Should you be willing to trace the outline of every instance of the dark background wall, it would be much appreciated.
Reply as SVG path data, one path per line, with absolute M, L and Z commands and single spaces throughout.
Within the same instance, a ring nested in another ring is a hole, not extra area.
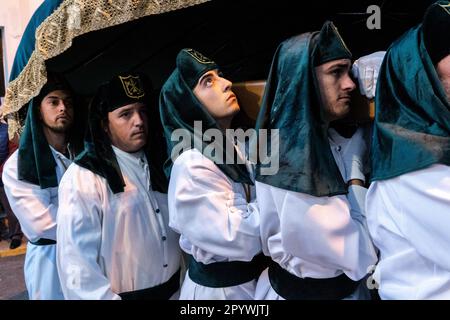
M 91 33 L 74 40 L 73 48 L 48 62 L 48 69 L 64 73 L 81 94 L 92 94 L 98 84 L 111 77 L 114 73 L 135 70 L 145 71 L 151 78 L 156 88 L 160 87 L 174 69 L 176 53 L 183 47 L 192 47 L 217 61 L 224 69 L 225 75 L 234 81 L 266 79 L 272 57 L 279 43 L 289 37 L 307 31 L 319 30 L 324 21 L 330 20 L 334 21 L 355 58 L 379 50 L 386 50 L 390 44 L 408 29 L 420 23 L 426 8 L 435 1 L 377 0 L 344 1 L 318 0 L 307 1 L 289 0 L 264 1 L 260 0 L 214 0 L 208 3 L 169 13 L 145 18 L 119 26 Z M 365 24 L 370 15 L 366 12 L 368 5 L 378 5 L 381 10 L 381 30 L 369 30 Z

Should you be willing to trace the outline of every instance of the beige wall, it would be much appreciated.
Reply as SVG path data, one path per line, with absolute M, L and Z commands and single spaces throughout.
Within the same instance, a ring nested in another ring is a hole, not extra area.
M 5 83 L 8 83 L 10 71 L 14 60 L 15 53 L 20 42 L 23 33 L 33 13 L 44 0 L 0 0 L 0 28 L 2 28 L 4 37 L 3 40 L 4 57 Z

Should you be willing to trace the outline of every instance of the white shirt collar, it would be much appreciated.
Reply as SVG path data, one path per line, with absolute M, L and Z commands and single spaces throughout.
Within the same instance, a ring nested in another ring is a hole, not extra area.
M 329 141 L 333 143 L 331 144 L 338 145 L 345 145 L 349 140 L 349 139 L 342 136 L 333 128 L 329 128 L 331 129 L 328 129 L 328 133 Z
M 116 156 L 121 158 L 122 159 L 130 161 L 134 163 L 138 163 L 141 161 L 145 161 L 145 155 L 143 150 L 142 149 L 136 152 L 132 153 L 124 151 L 120 149 L 113 145 L 111 145 L 114 152 L 115 152 Z
M 71 154 L 69 149 L 68 148 L 69 154 L 69 158 L 68 158 L 62 153 L 58 151 L 50 145 L 49 146 L 50 148 L 54 157 L 58 157 L 67 160 L 71 160 L 72 158 Z

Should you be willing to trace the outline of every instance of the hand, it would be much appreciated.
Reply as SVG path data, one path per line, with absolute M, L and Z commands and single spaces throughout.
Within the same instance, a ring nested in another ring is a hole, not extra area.
M 364 183 L 365 182 L 364 167 L 365 159 L 367 155 L 367 145 L 365 140 L 363 128 L 358 128 L 356 132 L 352 136 L 343 147 L 342 153 L 343 157 L 343 162 L 345 171 L 345 175 L 343 175 L 345 182 L 348 183 L 352 180 L 356 179 L 360 180 Z
M 364 56 L 360 58 L 355 61 L 352 67 L 352 72 L 354 77 L 358 79 L 359 89 L 361 94 L 365 96 L 369 99 L 373 99 L 375 95 L 377 80 L 379 72 L 386 51 L 379 51 L 368 55 Z

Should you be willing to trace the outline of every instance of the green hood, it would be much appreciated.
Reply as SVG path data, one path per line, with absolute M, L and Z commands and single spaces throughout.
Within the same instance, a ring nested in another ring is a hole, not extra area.
M 422 27 L 419 25 L 408 32 L 393 44 L 388 50 L 379 74 L 376 95 L 376 113 L 371 151 L 372 180 L 386 180 L 410 172 L 422 169 L 437 163 L 450 165 L 450 106 L 441 83 L 423 41 Z M 447 39 L 445 35 L 441 40 Z
M 331 22 L 326 22 L 320 32 L 308 33 L 293 37 L 281 43 L 275 54 L 268 79 L 261 109 L 257 120 L 256 129 L 279 129 L 279 172 L 274 175 L 261 175 L 262 164 L 257 164 L 256 180 L 283 189 L 318 196 L 329 196 L 347 193 L 346 185 L 342 178 L 331 151 L 328 138 L 328 125 L 324 120 L 318 90 L 314 67 L 332 60 L 343 59 L 350 59 L 351 55 L 334 26 Z
M 50 80 L 42 89 L 40 94 L 29 102 L 23 133 L 20 138 L 18 156 L 18 179 L 37 185 L 44 189 L 58 186 L 56 171 L 56 164 L 49 145 L 44 134 L 39 108 L 42 100 L 45 96 L 52 91 L 59 90 L 71 90 L 62 78 L 49 75 Z M 81 102 L 74 97 L 74 121 L 71 129 L 68 133 L 68 138 L 70 150 L 75 155 L 81 151 L 82 147 L 82 139 L 84 126 L 83 115 L 83 107 Z
M 40 118 L 38 106 L 34 106 L 33 100 L 31 100 L 28 107 L 28 111 L 23 133 L 20 138 L 18 157 L 18 179 L 26 181 L 33 184 L 38 185 L 43 189 L 53 187 L 57 187 L 58 183 L 56 173 L 56 161 L 55 161 L 48 143 L 44 134 Z
M 192 49 L 182 49 L 177 56 L 177 66 L 162 88 L 160 96 L 160 110 L 161 118 L 168 147 L 168 154 L 171 155 L 173 149 L 178 142 L 171 141 L 171 136 L 175 129 L 185 129 L 190 135 L 191 139 L 190 148 L 194 147 L 203 154 L 203 150 L 210 143 L 202 141 L 202 137 L 194 137 L 194 121 L 202 121 L 202 133 L 209 129 L 219 129 L 218 124 L 192 92 L 195 86 L 202 75 L 208 71 L 219 68 L 214 62 Z M 240 182 L 252 184 L 248 171 L 244 164 L 216 164 L 220 170 L 235 182 Z M 232 156 L 236 159 L 236 155 L 227 155 L 225 147 L 216 144 L 216 151 L 222 153 L 224 160 Z M 169 176 L 173 164 L 172 160 L 169 156 L 165 164 L 166 175 Z M 194 143 L 195 139 L 199 139 L 200 143 Z M 213 158 L 208 157 L 213 161 Z
M 163 171 L 163 163 L 166 158 L 166 150 L 157 108 L 152 106 L 157 106 L 156 101 L 153 101 L 150 86 L 144 75 L 119 75 L 101 86 L 92 100 L 90 106 L 88 124 L 88 129 L 86 133 L 83 152 L 75 159 L 75 163 L 106 179 L 110 188 L 114 194 L 123 192 L 125 184 L 116 156 L 112 148 L 110 139 L 102 127 L 102 122 L 106 120 L 108 113 L 120 107 L 137 102 L 145 103 L 149 109 L 148 114 L 148 130 L 149 134 L 147 143 L 144 148 L 145 153 L 149 164 L 151 184 L 153 190 L 158 191 L 163 193 L 167 193 L 168 182 Z

